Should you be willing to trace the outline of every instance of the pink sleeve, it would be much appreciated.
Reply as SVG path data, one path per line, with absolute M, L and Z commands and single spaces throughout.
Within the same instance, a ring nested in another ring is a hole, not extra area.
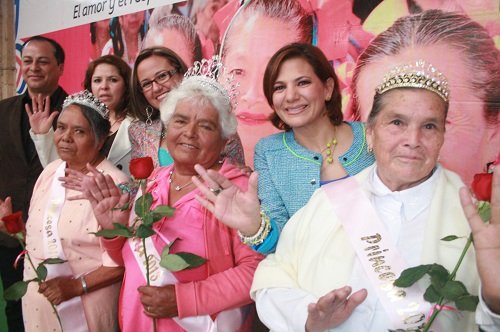
M 225 233 L 224 235 L 230 237 L 229 241 L 234 256 L 223 256 L 228 260 L 234 259 L 234 266 L 231 267 L 232 262 L 228 261 L 221 264 L 227 263 L 228 268 L 220 272 L 211 275 L 205 280 L 179 284 L 175 284 L 176 290 L 176 295 L 179 317 L 197 316 L 217 313 L 221 311 L 242 306 L 252 302 L 250 298 L 249 293 L 254 273 L 259 263 L 264 257 L 243 244 L 236 233 L 225 228 L 219 230 Z M 224 259 L 221 254 L 218 259 Z
M 101 245 L 107 253 L 108 256 L 116 263 L 121 266 L 125 265 L 124 264 L 122 254 L 122 248 L 126 241 L 126 238 L 122 237 L 117 237 L 109 239 L 105 239 L 104 237 L 100 239 Z

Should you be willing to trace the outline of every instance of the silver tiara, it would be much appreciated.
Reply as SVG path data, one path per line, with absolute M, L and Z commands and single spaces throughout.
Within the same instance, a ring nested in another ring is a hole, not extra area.
M 91 108 L 95 111 L 105 119 L 108 119 L 109 114 L 109 110 L 106 105 L 102 102 L 90 92 L 88 90 L 84 90 L 71 95 L 70 95 L 64 100 L 63 105 L 63 109 L 72 104 L 84 105 Z
M 388 72 L 384 77 L 384 81 L 376 89 L 376 93 L 381 94 L 392 89 L 404 87 L 421 88 L 434 92 L 446 102 L 448 102 L 449 92 L 447 78 L 432 65 L 424 60 L 419 59 L 414 64 L 407 64 L 395 67 Z
M 233 108 L 236 106 L 238 93 L 239 84 L 234 79 L 233 75 L 223 73 L 225 72 L 225 67 L 220 60 L 219 56 L 215 55 L 210 59 L 203 59 L 194 63 L 192 67 L 188 69 L 184 75 L 184 79 L 181 84 L 194 81 L 202 85 L 211 89 L 217 93 Z

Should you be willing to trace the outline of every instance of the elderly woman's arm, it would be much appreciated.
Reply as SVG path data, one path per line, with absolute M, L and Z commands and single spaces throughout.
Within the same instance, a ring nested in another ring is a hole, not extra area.
M 83 296 L 86 294 L 108 286 L 120 281 L 123 277 L 124 269 L 123 267 L 112 267 L 102 266 L 97 269 L 79 278 L 67 277 L 57 277 L 43 282 L 39 287 L 39 292 L 43 294 L 49 301 L 55 305 L 57 305 L 70 299 L 77 296 Z M 84 285 L 86 286 L 86 290 L 84 289 Z
M 500 314 L 500 284 L 497 279 L 500 274 L 500 166 L 497 166 L 494 172 L 493 179 L 491 206 L 491 219 L 489 224 L 485 224 L 480 218 L 468 192 L 467 188 L 462 188 L 460 192 L 461 203 L 470 225 L 473 235 L 477 266 L 482 288 L 482 297 L 489 308 L 496 314 Z

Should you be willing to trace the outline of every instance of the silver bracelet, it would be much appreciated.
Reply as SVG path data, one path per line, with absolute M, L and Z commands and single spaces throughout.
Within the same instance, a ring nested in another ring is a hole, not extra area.
M 84 276 L 82 276 L 78 279 L 80 279 L 83 291 L 83 294 L 87 294 L 88 292 L 87 284 L 85 280 Z

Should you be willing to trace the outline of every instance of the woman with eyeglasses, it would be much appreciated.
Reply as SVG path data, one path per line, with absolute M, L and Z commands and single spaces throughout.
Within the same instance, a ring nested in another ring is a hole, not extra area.
M 165 137 L 165 129 L 160 119 L 159 105 L 168 95 L 170 91 L 180 83 L 187 68 L 182 59 L 173 51 L 167 48 L 159 46 L 154 46 L 141 51 L 136 60 L 132 75 L 131 98 L 131 112 L 136 119 L 129 128 L 129 135 L 132 146 L 132 158 L 137 158 L 145 156 L 149 156 L 153 159 L 155 167 L 172 165 L 173 160 L 167 148 Z M 233 135 L 225 146 L 224 154 L 235 164 L 244 164 L 243 149 L 239 137 Z

